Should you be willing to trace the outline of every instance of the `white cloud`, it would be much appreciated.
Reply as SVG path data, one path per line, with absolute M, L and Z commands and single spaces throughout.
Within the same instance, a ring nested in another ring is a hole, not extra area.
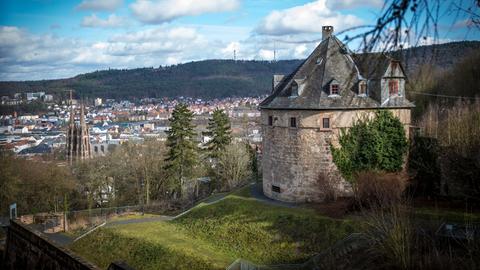
M 222 56 L 226 58 L 233 58 L 234 53 L 234 51 L 237 56 L 240 51 L 240 43 L 237 41 L 233 41 L 235 42 L 230 42 L 227 46 L 221 49 Z
M 350 9 L 362 7 L 370 7 L 381 8 L 386 3 L 382 0 L 327 0 L 327 6 L 331 9 Z
M 473 22 L 471 18 L 466 18 L 468 19 L 465 19 L 457 21 L 453 24 L 453 28 L 455 29 L 464 28 L 469 28 L 475 26 L 475 23 Z
M 130 7 L 135 17 L 142 22 L 152 24 L 159 24 L 171 21 L 177 18 L 184 16 L 198 15 L 206 13 L 229 11 L 236 9 L 239 5 L 239 0 L 138 0 L 129 6 Z
M 172 56 L 168 56 L 170 57 L 167 57 L 166 61 L 166 65 L 173 65 L 177 64 L 181 62 L 180 59 L 177 58 Z
M 103 11 L 113 11 L 119 7 L 123 4 L 123 0 L 84 0 L 75 8 L 78 10 L 84 10 Z
M 237 59 L 254 60 L 273 60 L 275 55 L 275 59 L 279 60 L 288 59 L 303 59 L 307 57 L 319 43 L 317 42 L 303 43 L 291 42 L 291 39 L 287 37 L 284 39 L 279 38 L 273 39 L 268 36 L 251 36 L 244 40 L 240 40 L 234 41 L 224 44 L 220 50 L 220 54 L 216 57 L 227 59 L 232 59 L 234 49 L 236 52 Z
M 297 59 L 306 58 L 307 48 L 306 44 L 301 44 L 297 46 L 296 46 L 294 50 L 293 56 Z
M 347 28 L 357 26 L 361 24 L 362 20 L 354 15 L 346 14 L 346 15 L 330 9 L 326 4 L 326 0 L 317 0 L 317 1 L 294 7 L 283 10 L 277 10 L 273 11 L 263 19 L 256 29 L 255 31 L 260 34 L 271 35 L 283 35 L 305 33 L 321 33 L 323 25 L 330 25 L 334 26 L 336 30 L 343 30 Z
M 114 14 L 109 15 L 107 19 L 102 19 L 96 16 L 96 14 L 92 14 L 92 15 L 84 17 L 82 21 L 81 26 L 85 27 L 100 28 L 113 28 L 122 27 L 126 25 L 126 19 L 122 17 L 117 16 Z
M 262 60 L 273 60 L 274 58 L 274 50 L 260 49 L 258 53 L 259 58 Z
M 0 80 L 29 80 L 68 77 L 95 70 L 113 68 L 129 68 L 155 66 L 178 63 L 188 61 L 215 58 L 215 50 L 204 37 L 197 33 L 195 29 L 182 27 L 174 28 L 160 27 L 129 33 L 119 34 L 107 40 L 90 43 L 78 39 L 62 38 L 50 35 L 34 35 L 16 27 L 0 27 Z

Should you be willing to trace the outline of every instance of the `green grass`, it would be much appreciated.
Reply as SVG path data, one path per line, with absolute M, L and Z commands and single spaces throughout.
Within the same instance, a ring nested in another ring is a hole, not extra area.
M 108 220 L 108 222 L 121 221 L 126 220 L 130 220 L 148 218 L 152 218 L 160 216 L 155 214 L 150 214 L 146 213 L 142 215 L 141 213 L 131 213 L 131 214 L 116 216 L 115 216 Z
M 177 229 L 175 225 L 164 222 L 153 222 L 149 223 L 144 223 L 124 225 L 111 228 L 103 228 L 76 242 L 71 247 L 73 251 L 83 256 L 92 262 L 105 269 L 112 261 L 123 260 L 136 269 L 220 269 L 229 264 L 232 258 L 219 251 L 211 244 L 207 242 L 190 238 Z
M 65 232 L 61 232 L 61 234 L 63 234 L 69 237 L 74 239 L 80 236 L 88 231 L 88 228 L 84 229 L 80 229 L 72 231 L 72 230 Z
M 266 204 L 249 197 L 249 191 L 247 187 L 228 196 L 224 199 L 212 205 L 200 204 L 189 213 L 171 222 L 154 222 L 116 226 L 111 228 L 103 228 L 75 243 L 71 248 L 76 252 L 102 267 L 107 267 L 110 262 L 116 260 L 123 260 L 136 269 L 224 269 L 237 258 L 243 258 L 258 264 L 298 263 L 305 260 L 324 249 L 353 231 L 352 222 L 335 220 L 318 215 L 312 209 L 279 207 Z
M 462 211 L 447 210 L 443 209 L 429 208 L 424 207 L 422 208 L 416 208 L 414 211 L 414 217 L 427 220 L 447 222 L 452 222 L 464 224 L 473 222 L 477 223 L 480 222 L 480 213 L 474 213 Z

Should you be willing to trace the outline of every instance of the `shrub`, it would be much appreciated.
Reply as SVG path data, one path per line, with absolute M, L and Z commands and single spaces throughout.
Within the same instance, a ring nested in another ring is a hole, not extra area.
M 438 162 L 438 159 L 440 152 L 441 154 L 437 139 L 425 137 L 416 137 L 410 148 L 409 157 L 409 170 L 414 176 L 414 182 L 413 189 L 415 194 L 420 195 L 425 195 L 427 196 L 439 194 L 441 186 L 440 175 L 440 170 Z
M 480 101 L 474 102 L 459 100 L 450 107 L 446 107 L 443 103 L 438 102 L 430 104 L 427 111 L 419 120 L 417 124 L 420 128 L 419 132 L 423 137 L 415 138 L 410 157 L 410 169 L 417 174 L 416 178 L 420 189 L 427 195 L 444 195 L 462 198 L 479 198 L 480 190 L 480 181 L 478 181 L 478 175 L 480 171 L 480 164 L 477 159 L 480 154 Z
M 238 143 L 232 143 L 227 145 L 223 151 L 219 154 L 218 159 L 215 170 L 215 174 L 219 190 L 226 191 L 231 190 L 236 187 L 242 186 L 242 185 L 247 183 L 249 178 L 251 175 L 251 163 L 250 156 L 247 149 L 244 144 Z
M 402 194 L 406 187 L 406 176 L 401 173 L 381 173 L 368 171 L 370 172 L 365 172 L 357 173 L 355 178 L 354 191 L 355 200 L 360 206 L 373 207 L 383 207 L 400 203 L 402 199 Z
M 323 201 L 326 202 L 336 201 L 339 195 L 338 192 L 337 184 L 334 177 L 328 177 L 330 176 L 326 173 L 320 173 L 320 174 L 317 179 L 318 188 L 323 192 L 323 197 L 324 195 Z
M 440 146 L 450 148 L 459 154 L 466 156 L 472 155 L 472 150 L 478 149 L 480 145 L 480 124 L 480 101 L 474 102 L 459 100 L 452 106 L 446 109 L 444 104 L 438 103 L 433 103 L 429 105 L 427 110 L 423 116 L 419 119 L 418 124 L 424 136 L 438 139 Z
M 405 205 L 399 203 L 397 204 L 392 204 L 387 207 L 377 207 L 365 213 L 366 217 L 365 228 L 364 233 L 366 237 L 370 242 L 369 255 L 379 257 L 378 263 L 373 269 L 410 269 L 413 263 L 412 256 L 413 233 L 411 221 L 409 214 Z
M 360 120 L 347 130 L 342 130 L 339 139 L 340 148 L 331 147 L 332 151 L 333 159 L 343 176 L 349 181 L 353 181 L 353 176 L 356 172 L 372 170 L 391 172 L 401 171 L 405 154 L 408 148 L 407 139 L 405 134 L 404 127 L 400 120 L 387 110 L 376 111 L 374 120 Z

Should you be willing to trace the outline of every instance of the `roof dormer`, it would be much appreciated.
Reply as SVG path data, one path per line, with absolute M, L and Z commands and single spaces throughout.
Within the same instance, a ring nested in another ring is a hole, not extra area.
M 293 81 L 290 88 L 291 88 L 290 95 L 292 97 L 297 97 L 299 95 L 298 90 L 299 87 L 297 82 L 295 81 Z
M 360 79 L 358 85 L 358 96 L 362 97 L 366 97 L 368 94 L 367 81 L 363 79 Z
M 302 95 L 305 84 L 304 85 L 305 79 L 294 79 L 291 84 L 290 87 L 290 92 L 289 90 L 290 95 L 288 96 L 293 97 L 297 97 L 301 95 Z
M 340 84 L 334 79 L 330 82 L 329 87 L 329 96 L 340 96 Z

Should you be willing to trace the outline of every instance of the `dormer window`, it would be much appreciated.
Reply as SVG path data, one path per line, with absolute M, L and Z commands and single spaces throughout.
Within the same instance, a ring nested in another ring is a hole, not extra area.
M 332 83 L 330 86 L 330 95 L 339 95 L 339 84 L 335 83 Z
M 366 81 L 363 81 L 363 80 L 359 82 L 359 86 L 358 93 L 360 96 L 366 96 L 367 94 L 367 85 Z
M 294 81 L 291 86 L 291 96 L 295 97 L 298 96 L 298 84 Z
M 395 96 L 399 95 L 399 81 L 395 79 L 390 79 L 392 80 L 389 80 L 388 84 L 389 96 Z

